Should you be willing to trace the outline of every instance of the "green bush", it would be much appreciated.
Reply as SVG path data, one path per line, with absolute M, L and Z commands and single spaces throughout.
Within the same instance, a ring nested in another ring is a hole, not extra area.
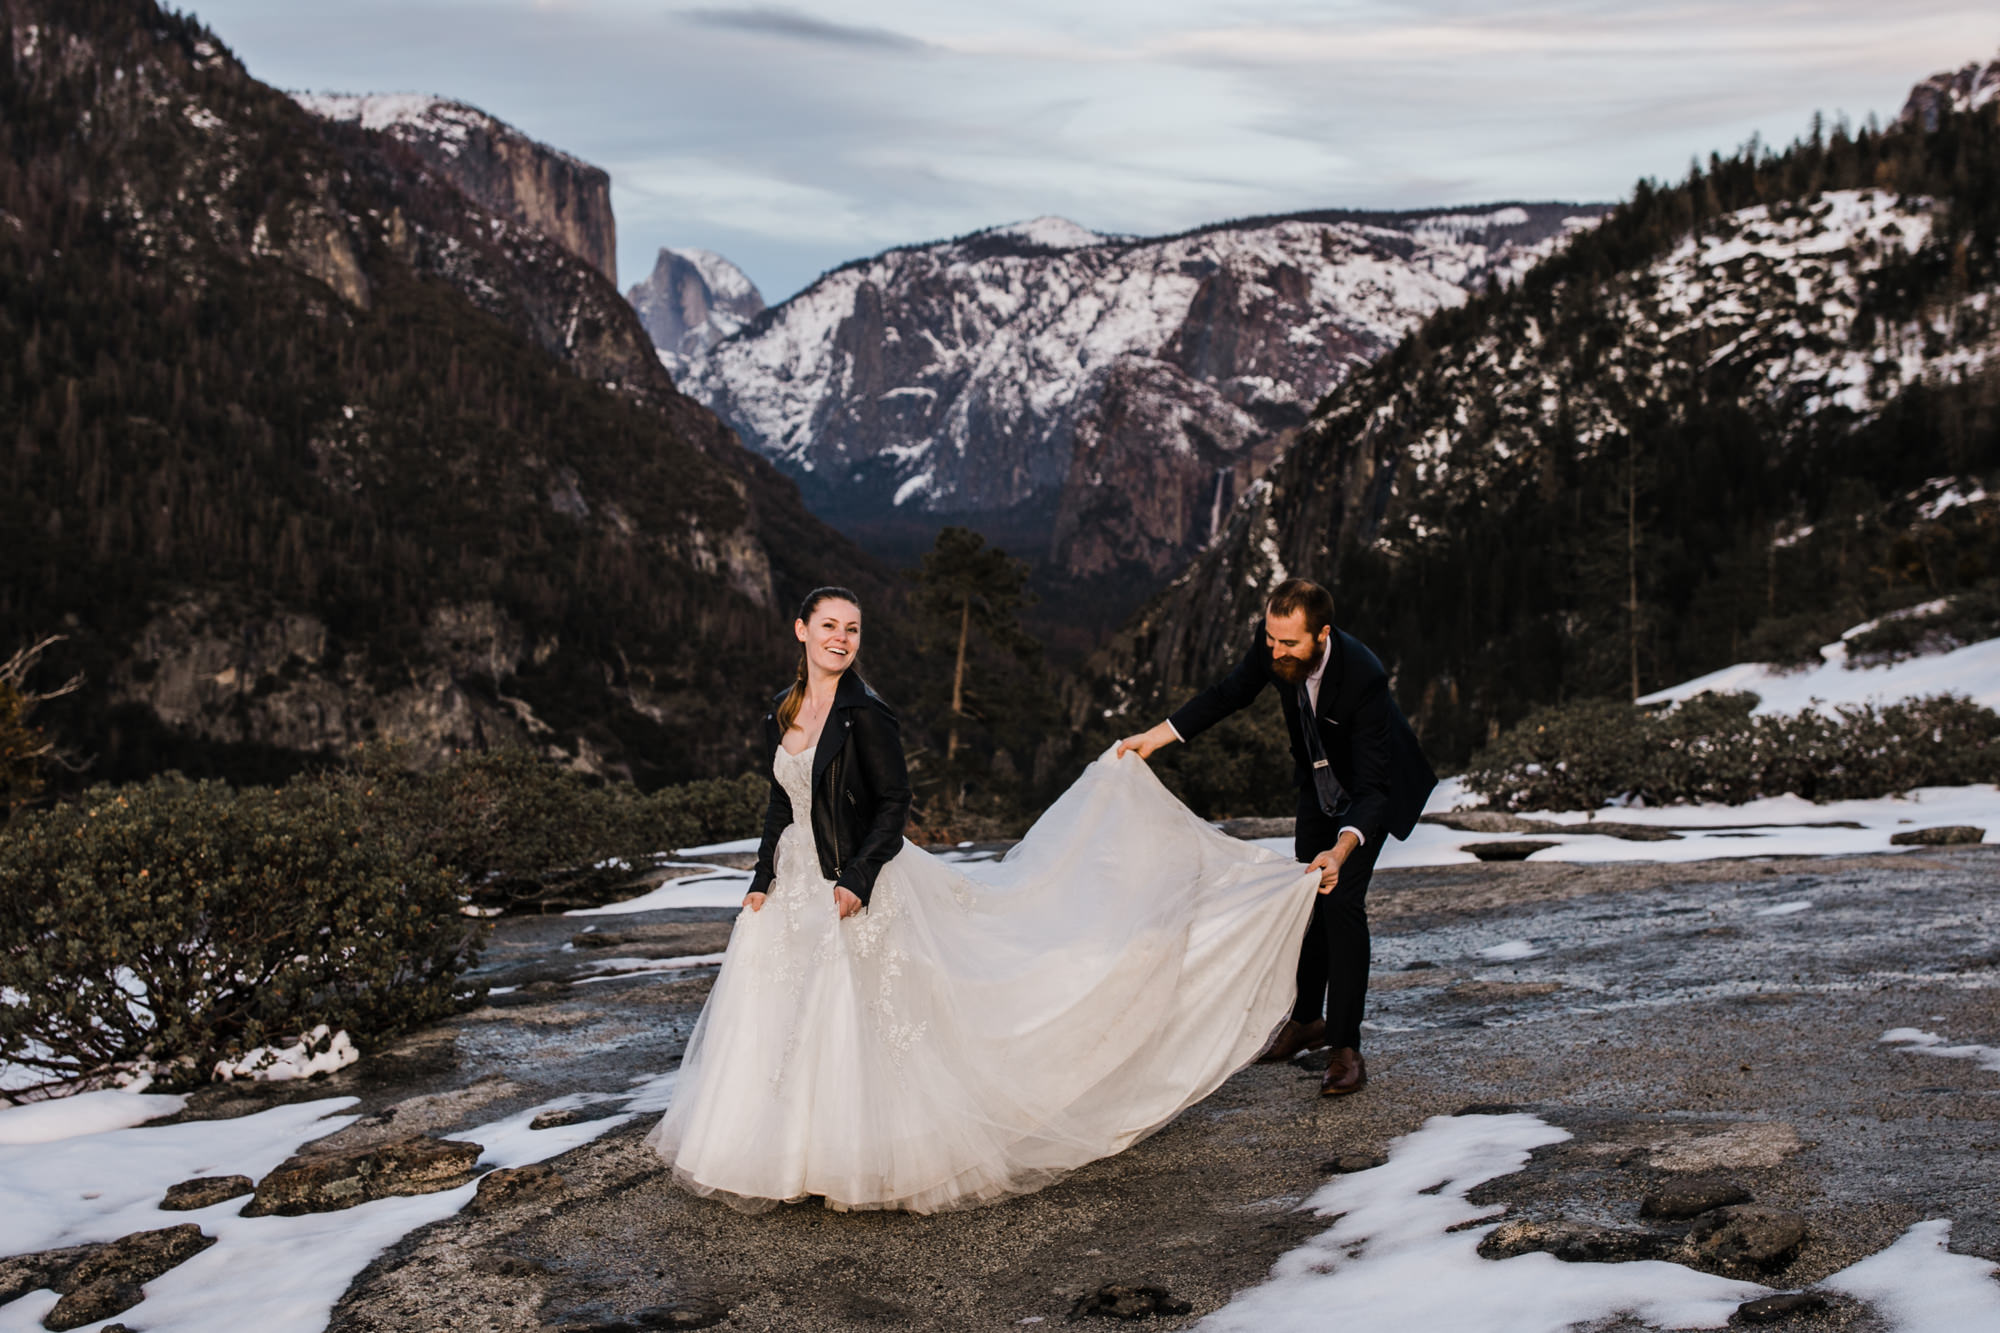
M 79 802 L 15 818 L 0 837 L 0 1057 L 39 1072 L 52 1083 L 147 1073 L 170 1086 L 204 1081 L 215 1062 L 260 1045 L 286 1044 L 323 1022 L 365 1044 L 452 1010 L 461 973 L 474 961 L 485 928 L 462 917 L 459 878 L 383 819 L 384 810 L 335 785 L 304 783 L 273 791 L 168 777 L 138 787 L 91 789 Z
M 634 871 L 677 847 L 748 836 L 760 829 L 769 780 L 757 775 L 691 782 L 644 795 L 628 785 L 608 785 L 523 749 L 505 749 L 465 755 L 438 769 L 420 773 L 403 767 L 404 755 L 393 746 L 367 748 L 348 770 L 298 780 L 295 785 L 339 791 L 376 811 L 408 845 L 421 848 L 458 875 L 472 901 L 482 908 L 556 910 L 607 902 L 634 878 Z
M 22 697 L 9 682 L 0 679 L 0 819 L 4 819 L 9 811 L 35 798 L 42 790 L 41 757 L 46 752 L 46 743 L 40 732 L 27 722 Z
M 2000 715 L 1960 697 L 1942 696 L 1883 707 L 1843 707 L 1831 714 L 1753 715 L 1756 695 L 1704 694 L 1672 708 L 1649 710 L 1622 703 L 1587 701 L 1539 710 L 1484 748 L 1465 775 L 1469 788 L 1505 809 L 1594 809 L 1621 797 L 1655 805 L 1701 801 L 1734 804 L 1787 792 L 1816 801 L 1878 797 L 1918 787 L 2000 781 Z
M 1275 699 L 1265 696 L 1246 709 L 1228 717 L 1192 743 L 1169 745 L 1149 761 L 1162 782 L 1196 813 L 1207 819 L 1294 815 L 1299 794 L 1294 783 L 1294 763 L 1285 717 Z

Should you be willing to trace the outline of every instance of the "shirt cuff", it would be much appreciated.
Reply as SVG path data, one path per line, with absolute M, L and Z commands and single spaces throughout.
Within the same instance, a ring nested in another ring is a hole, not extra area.
M 1185 743 L 1185 739 L 1174 725 L 1170 717 L 1166 720 L 1166 724 L 1173 733 L 1176 740 Z
M 1350 825 L 1341 828 L 1340 834 L 1354 833 L 1360 846 L 1366 846 L 1366 841 L 1365 834 L 1357 827 Z

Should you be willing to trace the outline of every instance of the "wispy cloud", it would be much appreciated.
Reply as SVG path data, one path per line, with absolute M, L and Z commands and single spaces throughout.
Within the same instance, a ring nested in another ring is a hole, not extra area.
M 708 27 L 741 31 L 799 41 L 898 52 L 922 52 L 932 49 L 931 44 L 887 28 L 839 23 L 796 10 L 767 6 L 739 8 L 701 7 L 679 11 L 690 21 Z
M 847 258 L 1053 212 L 1100 231 L 1157 235 L 1228 217 L 1316 208 L 1469 205 L 1510 198 L 1615 199 L 1642 176 L 1672 178 L 1712 150 L 1731 150 L 1755 132 L 1779 144 L 1804 130 L 1814 110 L 1894 116 L 1914 79 L 1994 55 L 2000 16 L 1987 0 L 1664 0 L 1188 0 L 741 0 L 200 0 L 200 11 L 261 77 L 285 87 L 431 91 L 467 100 L 612 172 L 624 275 L 643 275 L 661 244 L 710 248 L 739 262 L 774 300 Z

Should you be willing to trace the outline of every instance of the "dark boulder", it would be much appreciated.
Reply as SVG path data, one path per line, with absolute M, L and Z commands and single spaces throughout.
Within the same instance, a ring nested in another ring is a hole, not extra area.
M 1818 1312 L 1827 1308 L 1828 1302 L 1824 1296 L 1810 1292 L 1780 1294 L 1753 1300 L 1740 1304 L 1731 1321 L 1749 1325 L 1769 1325 L 1778 1323 L 1793 1316 Z
M 560 1196 L 565 1188 L 563 1178 L 546 1164 L 532 1164 L 523 1167 L 496 1169 L 483 1176 L 468 1211 L 477 1214 L 489 1213 L 508 1207 L 547 1201 Z
M 1910 846 L 1947 846 L 1980 844 L 1985 836 L 1985 829 L 1971 826 L 1937 826 L 1923 829 L 1902 831 L 1893 834 L 1890 840 L 1893 845 Z
M 58 1284 L 63 1297 L 42 1322 L 50 1330 L 67 1330 L 98 1321 L 137 1305 L 144 1298 L 143 1284 L 162 1275 L 215 1243 L 215 1238 L 204 1234 L 198 1224 L 188 1223 L 134 1234 L 95 1248 L 69 1268 Z
M 159 1208 L 169 1211 L 189 1211 L 203 1208 L 254 1192 L 255 1182 L 243 1174 L 230 1176 L 200 1177 L 180 1182 L 168 1188 Z
M 294 1215 L 341 1210 L 381 1197 L 424 1194 L 453 1188 L 468 1182 L 483 1148 L 478 1144 L 413 1135 L 381 1143 L 339 1151 L 303 1152 L 287 1160 L 259 1181 L 254 1197 L 244 1212 L 245 1216 Z
M 1640 1217 L 1674 1220 L 1691 1218 L 1724 1206 L 1747 1203 L 1751 1200 L 1750 1191 L 1734 1181 L 1703 1180 L 1671 1181 L 1645 1196 L 1640 1207 Z
M 1751 1277 L 1780 1269 L 1795 1256 L 1808 1236 L 1805 1219 L 1798 1214 L 1754 1204 L 1740 1204 L 1719 1208 L 1701 1215 L 1688 1233 L 1685 1250 L 1690 1264 L 1734 1277 Z
M 1192 1303 L 1174 1298 L 1165 1288 L 1144 1285 L 1108 1284 L 1080 1299 L 1071 1310 L 1071 1318 L 1094 1317 L 1134 1320 L 1163 1316 L 1183 1315 L 1192 1312 Z
M 1478 1254 L 1489 1259 L 1501 1259 L 1532 1252 L 1543 1252 L 1565 1262 L 1611 1263 L 1663 1258 L 1680 1242 L 1678 1237 L 1668 1233 L 1621 1228 L 1564 1220 L 1549 1221 L 1523 1220 L 1503 1223 L 1479 1243 Z

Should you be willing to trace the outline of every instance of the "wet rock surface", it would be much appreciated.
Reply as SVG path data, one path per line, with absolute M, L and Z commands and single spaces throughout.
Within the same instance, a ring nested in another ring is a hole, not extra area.
M 467 1182 L 483 1149 L 477 1144 L 412 1135 L 366 1146 L 300 1152 L 261 1179 L 251 1202 L 244 1210 L 245 1216 L 292 1215 L 343 1210 L 381 1197 L 438 1192 Z
M 1647 1198 L 1727 1182 L 1807 1227 L 1795 1253 L 1755 1281 L 1804 1290 L 1932 1217 L 1953 1218 L 1952 1250 L 2000 1260 L 2000 1217 L 1990 1199 L 2000 1074 L 1878 1042 L 1884 1031 L 1914 1025 L 1953 1042 L 1997 1042 L 2000 1016 L 2000 850 L 1981 846 L 1874 857 L 1680 865 L 1474 865 L 1378 874 L 1370 896 L 1375 971 L 1365 1043 L 1372 1083 L 1357 1097 L 1319 1100 L 1317 1072 L 1291 1065 L 1250 1067 L 1154 1136 L 1037 1194 L 994 1206 L 928 1217 L 832 1212 L 810 1202 L 749 1216 L 678 1190 L 642 1139 L 655 1117 L 644 1114 L 550 1163 L 565 1187 L 549 1202 L 461 1214 L 407 1236 L 356 1278 L 330 1324 L 341 1333 L 459 1330 L 504 1333 L 631 1323 L 640 1310 L 710 1301 L 728 1310 L 728 1327 L 792 1330 L 941 1327 L 1002 1331 L 1033 1317 L 1055 1326 L 1105 1285 L 1159 1286 L 1191 1311 L 1150 1316 L 1144 1327 L 1184 1328 L 1265 1277 L 1278 1257 L 1330 1224 L 1299 1205 L 1330 1180 L 1328 1163 L 1379 1156 L 1432 1115 L 1534 1113 L 1572 1135 L 1472 1192 L 1474 1202 L 1507 1207 L 1505 1220 L 1686 1236 L 1701 1217 L 1641 1217 Z M 576 918 L 503 919 L 478 979 L 518 989 L 309 1087 L 235 1085 L 194 1099 L 190 1115 L 237 1114 L 299 1096 L 359 1095 L 364 1116 L 423 1106 L 427 1133 L 444 1136 L 563 1097 L 616 1095 L 675 1066 L 714 972 L 586 981 L 602 951 L 568 948 Z M 640 940 L 618 953 L 679 958 L 723 949 L 734 909 L 591 919 Z M 1781 1316 L 1788 1331 L 1878 1333 L 1884 1325 L 1863 1306 L 1837 1301 Z M 1480 951 L 1525 938 L 1536 955 L 1494 964 Z M 1811 908 L 1765 917 L 1767 907 L 1800 902 Z

